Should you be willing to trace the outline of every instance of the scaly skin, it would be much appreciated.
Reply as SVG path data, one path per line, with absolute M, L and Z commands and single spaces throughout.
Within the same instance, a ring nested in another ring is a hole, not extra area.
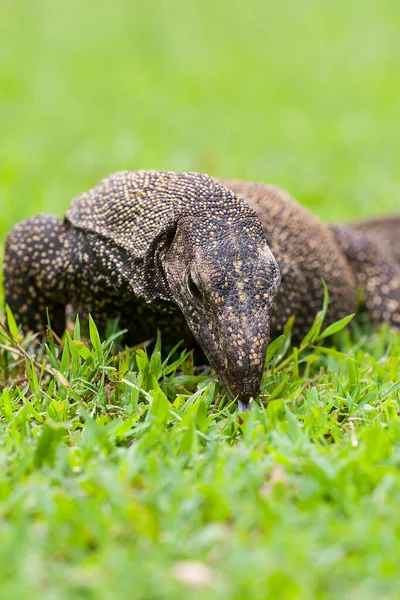
M 54 329 L 61 334 L 65 326 L 65 306 L 71 303 L 77 312 L 90 312 L 100 327 L 108 317 L 119 315 L 121 326 L 129 330 L 130 338 L 137 342 L 152 337 L 159 327 L 167 344 L 183 339 L 189 344 L 195 338 L 231 395 L 246 403 L 258 394 L 268 340 L 279 333 L 290 316 L 295 315 L 294 335 L 298 338 L 305 334 L 322 304 L 323 294 L 322 278 L 326 281 L 331 296 L 326 322 L 331 322 L 355 311 L 358 285 L 365 286 L 365 304 L 377 322 L 385 320 L 398 327 L 400 319 L 399 265 L 364 231 L 342 226 L 328 228 L 283 192 L 270 186 L 236 181 L 219 181 L 202 174 L 141 171 L 115 173 L 90 190 L 74 199 L 63 222 L 51 215 L 41 215 L 16 225 L 7 238 L 4 272 L 6 301 L 25 330 L 45 331 L 47 306 Z M 374 267 L 379 271 L 371 284 L 371 271 Z M 369 249 L 365 260 L 365 243 Z

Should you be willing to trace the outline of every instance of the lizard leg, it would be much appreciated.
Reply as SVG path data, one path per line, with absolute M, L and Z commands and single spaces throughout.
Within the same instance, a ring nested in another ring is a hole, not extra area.
M 22 325 L 24 331 L 32 330 L 44 333 L 47 321 L 46 309 L 48 309 L 51 323 L 55 331 L 61 335 L 65 327 L 65 307 L 68 301 L 66 269 L 64 257 L 64 245 L 67 238 L 68 228 L 63 222 L 53 215 L 43 214 L 17 224 L 9 234 L 6 243 L 4 266 L 4 278 L 5 300 L 13 312 L 17 322 Z
M 358 288 L 362 291 L 363 303 L 376 325 L 386 321 L 393 329 L 400 330 L 400 265 L 384 249 L 368 232 L 345 225 L 334 225 L 330 228 L 349 263 L 354 275 Z

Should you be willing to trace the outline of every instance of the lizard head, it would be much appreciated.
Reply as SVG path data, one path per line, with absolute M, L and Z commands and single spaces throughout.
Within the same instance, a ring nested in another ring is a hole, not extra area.
M 237 219 L 214 217 L 210 226 L 210 216 L 201 215 L 179 218 L 172 242 L 165 256 L 164 270 L 169 287 L 176 303 L 183 313 L 188 325 L 220 379 L 232 397 L 237 397 L 241 407 L 247 407 L 251 399 L 259 393 L 269 335 L 271 306 L 280 282 L 279 268 L 266 242 L 261 226 L 255 213 L 250 212 Z

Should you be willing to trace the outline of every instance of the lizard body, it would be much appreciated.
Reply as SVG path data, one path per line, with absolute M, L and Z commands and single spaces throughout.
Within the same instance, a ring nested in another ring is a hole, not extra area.
M 24 328 L 44 332 L 47 306 L 54 330 L 61 334 L 65 326 L 65 306 L 71 303 L 77 312 L 89 312 L 101 326 L 108 317 L 120 315 L 120 323 L 136 342 L 152 337 L 159 327 L 165 341 L 173 343 L 182 339 L 189 343 L 195 338 L 231 395 L 239 397 L 245 404 L 258 393 L 268 340 L 280 332 L 290 316 L 295 315 L 294 335 L 298 338 L 305 334 L 322 304 L 324 278 L 331 297 L 326 321 L 331 322 L 355 311 L 358 286 L 364 288 L 366 305 L 375 321 L 388 320 L 394 328 L 400 325 L 400 279 L 399 256 L 378 243 L 381 237 L 379 226 L 326 226 L 282 191 L 271 186 L 238 181 L 218 181 L 203 174 L 148 171 L 123 171 L 109 176 L 91 190 L 75 198 L 62 221 L 51 215 L 40 215 L 16 225 L 7 238 L 4 271 L 5 299 Z M 397 240 L 400 228 L 394 224 L 392 238 Z

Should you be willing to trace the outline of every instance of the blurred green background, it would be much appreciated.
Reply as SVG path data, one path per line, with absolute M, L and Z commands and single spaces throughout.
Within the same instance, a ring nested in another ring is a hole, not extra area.
M 307 355 L 304 379 L 297 358 L 272 375 L 267 387 L 270 403 L 265 411 L 251 411 L 240 430 L 236 416 L 215 403 L 215 389 L 186 399 L 173 371 L 170 390 L 178 395 L 169 413 L 159 394 L 149 411 L 135 391 L 113 391 L 114 378 L 106 386 L 89 360 L 82 377 L 67 366 L 69 353 L 63 352 L 59 367 L 69 387 L 40 378 L 40 388 L 31 362 L 31 389 L 18 369 L 9 387 L 8 366 L 16 361 L 14 353 L 0 352 L 0 363 L 6 375 L 0 427 L 0 598 L 60 600 L 190 598 L 194 600 L 260 598 L 304 599 L 398 600 L 400 532 L 398 509 L 400 499 L 399 342 L 383 331 L 355 343 L 347 332 L 337 352 Z M 0 258 L 6 233 L 16 222 L 43 210 L 62 215 L 71 199 L 114 170 L 143 168 L 204 171 L 212 175 L 268 181 L 284 187 L 325 220 L 347 219 L 400 210 L 399 156 L 400 152 L 400 0 L 199 1 L 47 0 L 0 0 Z M 216 587 L 197 590 L 178 584 L 175 569 L 189 558 L 208 564 Z M 134 381 L 151 381 L 147 365 Z M 130 361 L 121 358 L 118 380 Z
M 398 210 L 400 195 L 398 168 L 400 144 L 399 96 L 400 90 L 400 3 L 395 0 L 360 0 L 271 2 L 259 0 L 243 2 L 204 0 L 195 4 L 181 0 L 135 2 L 107 1 L 2 0 L 0 31 L 0 241 L 16 221 L 45 210 L 61 215 L 73 197 L 96 183 L 114 170 L 139 168 L 204 171 L 212 175 L 269 181 L 284 187 L 326 220 L 336 220 Z

